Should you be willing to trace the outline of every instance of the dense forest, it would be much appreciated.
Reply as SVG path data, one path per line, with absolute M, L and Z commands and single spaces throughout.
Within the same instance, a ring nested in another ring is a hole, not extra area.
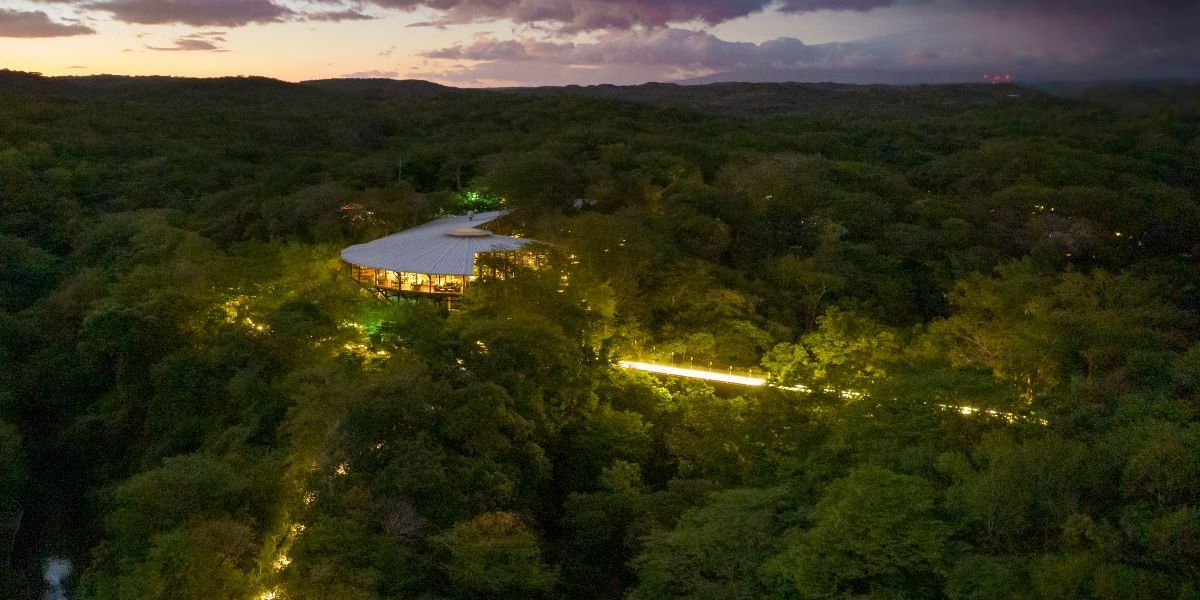
M 1200 112 L 1196 88 L 1083 90 L 1066 97 L 1008 85 L 895 87 L 791 84 L 460 90 L 419 82 L 339 80 L 291 84 L 267 79 L 55 78 L 0 71 L 0 555 L 5 598 L 39 597 L 46 558 L 70 560 L 69 596 L 82 599 L 661 598 L 1200 598 Z M 510 212 L 499 225 L 546 243 L 549 265 L 472 286 L 454 311 L 426 301 L 381 302 L 350 281 L 338 250 L 482 202 L 503 202 Z M 617 367 L 624 358 L 757 370 L 777 385 L 749 388 L 651 376 Z

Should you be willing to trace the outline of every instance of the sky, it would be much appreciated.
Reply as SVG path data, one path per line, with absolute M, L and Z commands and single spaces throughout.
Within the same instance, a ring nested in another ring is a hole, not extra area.
M 461 87 L 773 80 L 890 83 L 996 81 L 1063 81 L 1166 78 L 1200 79 L 1200 0 L 0 0 L 0 68 L 60 75 L 115 74 L 197 76 L 258 75 L 293 81 L 338 77 L 379 77 L 428 80 Z

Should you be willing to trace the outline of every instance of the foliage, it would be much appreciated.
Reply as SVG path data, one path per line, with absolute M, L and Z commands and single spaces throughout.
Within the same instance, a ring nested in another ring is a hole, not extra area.
M 782 529 L 778 519 L 779 505 L 786 501 L 786 492 L 776 489 L 729 489 L 716 494 L 702 507 L 685 513 L 673 530 L 656 533 L 648 538 L 645 549 L 635 561 L 639 582 L 635 597 L 641 599 L 670 598 L 753 598 L 763 596 L 766 591 L 756 572 L 774 552 Z
M 69 556 L 80 572 L 70 591 L 75 598 L 828 597 L 935 598 L 1196 597 L 1200 530 L 1199 204 L 1200 118 L 1189 92 L 1099 91 L 1092 103 L 1006 86 L 858 87 L 798 84 L 464 91 L 415 82 L 49 78 L 0 71 L 0 518 L 20 515 L 0 584 L 10 597 L 36 597 L 45 556 Z M 379 302 L 348 279 L 337 250 L 449 213 L 503 207 L 513 212 L 488 226 L 539 239 L 537 269 L 507 263 L 509 277 L 473 282 L 451 312 L 428 301 Z M 651 359 L 728 372 L 765 371 L 773 385 L 747 389 L 651 376 L 616 368 L 619 359 Z
M 446 568 L 451 582 L 461 595 L 469 597 L 528 597 L 546 592 L 553 584 L 555 577 L 541 559 L 536 537 L 523 525 L 516 514 L 503 512 L 489 512 L 457 525 L 433 540 L 435 544 L 445 545 L 450 553 Z
M 802 598 L 821 598 L 841 596 L 902 594 L 917 597 L 937 594 L 941 587 L 939 581 L 950 553 L 949 540 L 953 529 L 938 517 L 935 490 L 929 482 L 916 477 L 899 475 L 877 467 L 859 467 L 845 477 L 831 483 L 813 511 L 813 527 L 793 534 L 782 551 L 763 566 L 767 572 L 789 584 L 788 592 Z

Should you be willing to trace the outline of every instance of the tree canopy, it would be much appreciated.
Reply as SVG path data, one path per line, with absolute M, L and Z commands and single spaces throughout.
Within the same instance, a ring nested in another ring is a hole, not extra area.
M 1188 103 L 1112 105 L 1007 86 L 856 87 L 813 85 L 460 90 L 402 82 L 279 82 L 261 79 L 45 78 L 0 71 L 0 543 L 5 597 L 38 597 L 44 557 L 69 557 L 77 567 L 69 591 L 76 598 L 951 598 L 1194 598 L 1200 591 L 1200 294 L 1199 113 Z M 348 278 L 338 250 L 458 210 L 502 205 L 513 211 L 499 225 L 544 242 L 544 265 L 473 283 L 452 311 L 426 301 L 380 302 Z M 772 385 L 742 388 L 621 370 L 624 358 L 764 376 Z

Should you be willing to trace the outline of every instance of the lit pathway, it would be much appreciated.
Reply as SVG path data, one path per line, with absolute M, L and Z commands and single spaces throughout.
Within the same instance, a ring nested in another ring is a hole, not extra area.
M 651 373 L 753 387 L 767 386 L 795 392 L 811 393 L 811 389 L 802 385 L 785 386 L 770 382 L 766 378 L 733 374 L 732 370 L 728 373 L 717 371 L 679 367 L 664 364 L 622 360 L 618 362 L 619 367 Z M 860 392 L 844 391 L 838 391 L 827 387 L 825 391 L 838 394 L 847 398 L 857 398 L 862 396 Z
M 662 364 L 623 360 L 618 362 L 619 367 L 656 374 L 696 379 L 752 387 L 768 386 L 790 391 L 805 393 L 811 393 L 812 389 L 802 385 L 784 386 L 768 382 L 765 378 L 739 375 L 706 370 L 685 368 Z M 1011 424 L 1019 421 L 1032 422 L 1045 426 L 1050 425 L 1048 421 L 1033 414 L 1022 414 L 965 406 L 937 404 L 938 409 L 954 412 L 966 416 L 977 415 L 1001 419 Z M 856 391 L 825 388 L 824 391 L 837 394 L 848 400 L 863 398 L 865 394 Z
M 754 387 L 766 385 L 767 382 L 765 378 L 737 375 L 726 373 L 695 369 L 677 367 L 669 365 L 632 361 L 619 361 L 619 366 L 630 369 L 659 374 L 696 379 Z

